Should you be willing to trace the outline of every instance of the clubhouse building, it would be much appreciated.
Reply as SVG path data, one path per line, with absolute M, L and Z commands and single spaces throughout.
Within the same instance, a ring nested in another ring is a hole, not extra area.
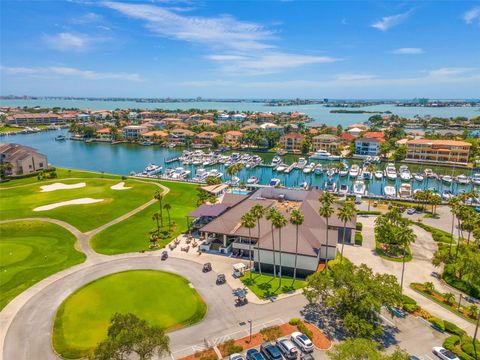
M 289 222 L 291 212 L 296 209 L 300 210 L 304 216 L 304 223 L 298 227 L 298 242 L 297 275 L 306 276 L 316 271 L 319 265 L 327 259 L 335 259 L 337 250 L 337 244 L 343 241 L 344 224 L 337 217 L 335 212 L 329 220 L 328 229 L 328 247 L 326 239 L 326 221 L 319 214 L 321 191 L 316 189 L 306 190 L 263 187 L 248 195 L 224 194 L 220 203 L 209 205 L 202 205 L 187 216 L 193 220 L 190 224 L 192 230 L 198 233 L 203 242 L 200 246 L 201 251 L 238 257 L 248 259 L 251 254 L 256 270 L 260 261 L 262 271 L 273 273 L 274 256 L 277 269 L 281 257 L 283 275 L 291 275 L 294 269 L 296 249 L 296 226 Z M 273 207 L 282 213 L 287 220 L 286 226 L 281 229 L 282 239 L 280 243 L 277 229 L 272 229 L 272 225 L 265 217 L 260 220 L 260 236 L 257 226 L 251 229 L 251 244 L 248 229 L 241 226 L 241 217 L 257 204 L 268 210 Z M 346 224 L 345 239 L 345 244 L 354 244 L 356 218 Z M 335 210 L 339 205 L 333 205 Z

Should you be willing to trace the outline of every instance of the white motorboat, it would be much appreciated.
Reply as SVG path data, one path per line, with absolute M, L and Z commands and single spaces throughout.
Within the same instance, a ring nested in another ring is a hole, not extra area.
M 365 184 L 362 180 L 358 180 L 354 182 L 353 187 L 353 193 L 356 195 L 364 195 L 366 190 L 366 188 Z
M 442 195 L 441 193 L 442 199 L 443 199 L 447 201 L 451 199 L 453 197 L 453 193 L 449 190 L 443 190 Z
M 309 164 L 304 167 L 303 172 L 303 173 L 307 174 L 311 173 L 314 170 L 315 166 L 315 162 L 314 164 L 313 162 Z
M 299 169 L 303 169 L 307 164 L 307 160 L 305 158 L 301 157 L 298 160 L 297 164 L 297 168 Z
M 412 188 L 411 184 L 407 183 L 403 183 L 400 185 L 399 192 L 399 196 L 403 198 L 410 198 L 412 195 Z
M 343 195 L 347 195 L 348 191 L 348 185 L 346 184 L 341 184 L 339 188 L 339 194 Z
M 317 164 L 314 170 L 315 175 L 321 175 L 323 172 L 323 168 L 321 164 Z
M 360 169 L 358 165 L 357 164 L 353 164 L 350 169 L 349 172 L 349 176 L 355 178 L 357 177 L 360 171 Z
M 426 169 L 424 169 L 424 175 L 428 178 L 433 178 L 437 175 L 431 170 L 433 169 L 428 168 Z
M 272 178 L 269 183 L 269 186 L 273 187 L 277 187 L 280 186 L 281 182 L 281 180 L 277 178 Z
M 422 182 L 424 180 L 424 176 L 420 173 L 414 173 L 413 176 L 416 181 Z
M 376 179 L 381 180 L 383 177 L 383 172 L 380 170 L 376 170 L 374 174 L 374 175 Z
M 330 160 L 331 155 L 332 154 L 324 150 L 317 150 L 313 155 L 309 157 L 310 159 L 319 160 Z
M 144 175 L 150 176 L 155 175 L 161 172 L 163 168 L 160 166 L 153 164 L 149 164 L 144 170 L 142 173 Z
M 239 177 L 235 176 L 234 175 L 231 179 L 226 182 L 228 185 L 232 186 L 236 186 L 240 184 L 241 179 Z
M 256 184 L 260 181 L 259 180 L 257 177 L 253 176 L 252 176 L 247 180 L 247 184 L 252 185 L 252 184 Z
M 476 185 L 480 185 L 480 173 L 475 173 L 474 175 L 473 173 L 472 180 L 471 178 L 472 183 Z
M 223 173 L 220 172 L 216 169 L 212 169 L 212 170 L 208 172 L 208 177 L 222 178 L 223 174 Z
M 208 175 L 208 173 L 204 168 L 200 168 L 198 169 L 197 169 L 194 177 L 193 178 L 194 181 L 204 181 Z
M 275 166 L 282 162 L 281 158 L 278 156 L 274 156 L 272 160 L 272 166 Z M 236 160 L 233 156 L 235 154 L 232 154 L 232 160 L 234 163 Z
M 401 165 L 399 171 L 401 180 L 404 181 L 410 181 L 412 178 L 411 172 L 410 171 L 406 165 Z
M 390 197 L 395 197 L 396 195 L 396 190 L 394 186 L 385 186 L 384 188 L 384 192 L 385 196 Z
M 332 192 L 336 192 L 336 188 L 337 188 L 336 184 L 332 179 L 328 179 L 325 183 L 325 191 Z
M 280 163 L 275 169 L 276 171 L 281 172 L 285 171 L 288 167 L 286 164 L 282 163 Z
M 459 175 L 458 175 L 455 180 L 460 184 L 464 184 L 465 185 L 470 183 L 470 178 L 463 174 Z
M 183 179 L 187 177 L 190 173 L 190 170 L 186 170 L 182 167 L 178 167 L 174 169 L 174 170 L 171 174 L 171 178 L 174 179 L 178 180 L 179 179 Z
M 335 174 L 335 170 L 333 168 L 329 168 L 327 171 L 327 176 L 330 178 L 334 176 Z
M 393 181 L 397 179 L 397 174 L 395 166 L 393 163 L 388 163 L 386 168 L 385 171 L 385 176 L 386 176 L 388 180 L 392 180 Z
M 339 170 L 339 175 L 340 177 L 344 177 L 348 175 L 349 173 L 349 169 L 348 165 L 344 163 L 342 169 Z
M 448 184 L 451 184 L 453 181 L 453 177 L 449 175 L 443 175 L 441 178 L 442 181 Z
M 338 161 L 342 159 L 343 158 L 339 155 L 332 155 L 328 156 L 327 160 L 332 161 Z

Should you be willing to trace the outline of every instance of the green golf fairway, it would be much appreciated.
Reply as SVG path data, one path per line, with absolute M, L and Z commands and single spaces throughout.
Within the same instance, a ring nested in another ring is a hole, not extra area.
M 188 280 L 180 276 L 170 273 L 151 270 L 134 270 L 114 274 L 98 279 L 84 286 L 67 298 L 59 308 L 55 318 L 53 333 L 53 346 L 58 353 L 67 358 L 77 358 L 85 356 L 101 341 L 106 338 L 107 331 L 113 313 L 132 313 L 154 325 L 158 325 L 167 330 L 172 330 L 191 325 L 202 320 L 206 312 L 206 306 L 196 290 L 190 287 Z
M 37 282 L 59 271 L 84 261 L 86 256 L 74 248 L 75 238 L 70 232 L 54 224 L 37 221 L 15 221 L 15 222 L 0 224 L 0 310 L 13 298 Z
M 55 181 L 29 184 L 14 188 L 1 188 L 0 193 L 0 220 L 30 217 L 48 217 L 66 221 L 84 232 L 91 230 L 108 222 L 130 211 L 152 199 L 155 192 L 159 188 L 153 184 L 131 180 L 124 180 L 125 186 L 131 188 L 127 190 L 114 190 L 110 187 L 120 182 L 119 180 L 107 179 L 93 179 L 81 178 L 73 180 L 65 180 L 59 179 Z M 77 205 L 68 205 L 45 211 L 32 211 L 37 207 L 54 204 L 59 202 L 72 200 L 81 198 L 104 199 L 96 203 Z M 57 190 L 48 192 L 42 192 L 40 186 L 52 184 L 55 182 L 67 184 L 87 183 L 84 187 L 72 189 Z

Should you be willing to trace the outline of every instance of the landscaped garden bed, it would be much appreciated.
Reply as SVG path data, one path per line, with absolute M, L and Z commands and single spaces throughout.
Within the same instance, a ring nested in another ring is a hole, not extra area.
M 290 277 L 282 277 L 281 284 L 280 283 L 280 278 L 265 273 L 261 274 L 255 273 L 252 274 L 252 279 L 250 279 L 250 274 L 246 273 L 240 280 L 258 297 L 262 299 L 273 297 L 285 293 L 291 293 L 306 286 L 306 281 L 301 279 L 294 279 Z

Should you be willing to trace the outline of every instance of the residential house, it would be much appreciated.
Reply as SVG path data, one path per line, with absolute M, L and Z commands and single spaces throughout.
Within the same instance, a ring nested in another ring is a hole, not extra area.
M 169 141 L 172 143 L 184 145 L 187 144 L 187 140 L 190 138 L 194 138 L 192 137 L 196 135 L 193 131 L 186 129 L 174 129 L 170 131 L 169 136 Z
M 284 127 L 283 126 L 272 123 L 264 123 L 259 126 L 259 127 L 264 130 L 269 131 L 283 132 L 284 131 Z
M 97 130 L 96 131 L 96 135 L 97 139 L 105 141 L 108 141 L 112 140 L 112 132 L 110 128 L 102 128 Z
M 380 132 L 367 132 L 360 138 L 355 139 L 355 155 L 362 157 L 367 156 L 379 156 L 380 144 L 385 141 L 384 138 L 384 133 Z
M 154 143 L 160 143 L 168 140 L 169 134 L 165 131 L 159 130 L 155 130 L 153 131 L 149 131 L 142 134 L 142 139 L 146 141 L 150 141 Z
M 198 123 L 200 125 L 210 126 L 211 127 L 216 126 L 216 125 L 212 120 L 206 119 L 201 119 L 203 120 L 199 120 Z
M 342 242 L 344 231 L 343 223 L 334 212 L 328 223 L 328 247 L 326 239 L 327 224 L 324 218 L 320 216 L 318 212 L 320 205 L 318 199 L 322 192 L 316 189 L 308 190 L 272 188 L 260 188 L 251 195 L 241 195 L 225 194 L 221 203 L 204 208 L 200 207 L 188 216 L 195 218 L 194 223 L 202 223 L 198 228 L 201 237 L 206 240 L 199 248 L 204 251 L 223 253 L 245 258 L 252 257 L 256 269 L 260 262 L 262 271 L 273 273 L 274 257 L 279 272 L 280 257 L 282 264 L 282 275 L 288 276 L 293 274 L 294 264 L 297 259 L 297 275 L 305 277 L 312 273 L 316 272 L 320 264 L 327 260 L 335 258 L 337 253 L 337 244 Z M 256 226 L 251 231 L 241 226 L 241 217 L 256 205 L 261 205 L 264 209 L 275 208 L 288 218 L 292 210 L 297 209 L 304 214 L 304 222 L 298 227 L 298 252 L 296 245 L 296 226 L 288 222 L 282 229 L 282 242 L 280 247 L 278 230 L 274 230 L 273 239 L 271 223 L 263 217 L 260 221 L 260 237 Z M 346 223 L 345 243 L 354 243 L 354 238 L 356 218 Z M 334 208 L 340 206 L 335 203 Z
M 414 140 L 410 140 L 406 142 L 406 160 L 422 162 L 459 164 L 465 165 L 468 163 L 472 144 L 463 141 L 447 140 L 416 139 Z
M 205 131 L 195 135 L 194 138 L 194 147 L 200 148 L 201 147 L 208 147 L 213 145 L 213 142 L 214 138 L 221 136 L 219 133 L 209 131 Z
M 35 171 L 42 170 L 48 168 L 48 163 L 47 158 L 45 155 L 38 153 L 36 149 L 22 145 L 10 143 L 0 143 L 0 164 L 5 164 L 7 163 L 11 165 L 11 169 L 7 171 L 7 175 L 11 175 L 15 176 L 29 174 Z
M 301 150 L 301 145 L 305 138 L 306 137 L 302 134 L 294 132 L 283 135 L 280 138 L 280 144 L 284 150 L 289 151 L 295 152 Z
M 243 134 L 242 132 L 234 130 L 232 130 L 224 133 L 224 142 L 229 146 L 233 148 L 235 148 L 239 146 L 240 145 Z
M 127 140 L 137 140 L 141 139 L 142 135 L 148 131 L 148 127 L 143 125 L 128 125 L 130 126 L 125 126 L 122 130 L 123 137 Z
M 325 150 L 333 154 L 339 154 L 343 145 L 340 138 L 334 135 L 328 134 L 320 134 L 312 138 L 312 150 L 315 151 L 321 150 Z

